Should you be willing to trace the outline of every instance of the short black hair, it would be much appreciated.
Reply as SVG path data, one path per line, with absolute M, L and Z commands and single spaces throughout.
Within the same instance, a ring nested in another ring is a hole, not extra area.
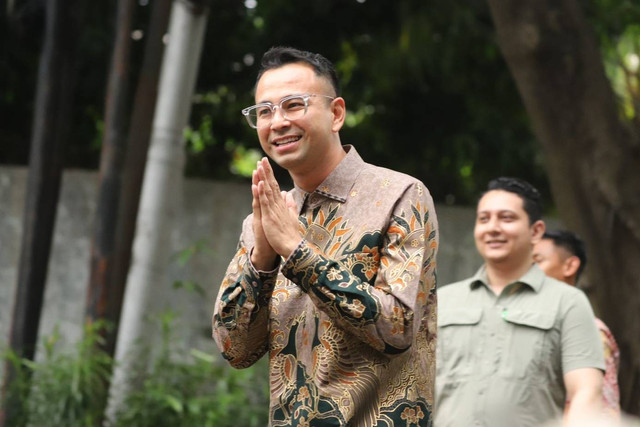
M 583 272 L 587 262 L 586 248 L 584 242 L 577 234 L 567 230 L 549 230 L 544 233 L 542 238 L 552 240 L 555 245 L 564 249 L 572 255 L 578 257 L 580 261 L 580 265 L 576 275 L 576 282 L 581 274 Z
M 517 178 L 509 177 L 500 177 L 489 181 L 487 189 L 482 195 L 483 197 L 488 191 L 501 190 L 513 193 L 519 196 L 523 201 L 523 207 L 529 218 L 529 223 L 532 224 L 541 219 L 542 219 L 542 205 L 541 196 L 538 190 L 526 181 Z
M 317 75 L 326 78 L 331 84 L 335 92 L 335 96 L 340 96 L 340 90 L 339 81 L 336 70 L 332 62 L 323 56 L 319 54 L 288 47 L 279 46 L 270 48 L 263 56 L 261 62 L 261 66 L 256 79 L 256 85 L 264 73 L 269 70 L 279 68 L 285 65 L 295 63 L 302 63 L 310 65 L 314 70 Z

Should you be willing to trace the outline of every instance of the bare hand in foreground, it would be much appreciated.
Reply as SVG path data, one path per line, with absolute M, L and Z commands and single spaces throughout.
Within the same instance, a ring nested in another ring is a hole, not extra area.
M 302 237 L 300 233 L 295 203 L 291 195 L 281 191 L 275 178 L 271 167 L 267 158 L 263 158 L 258 162 L 257 167 L 253 174 L 252 187 L 253 201 L 252 205 L 254 214 L 253 227 L 256 241 L 252 257 L 252 262 L 256 268 L 268 270 L 273 267 L 277 254 L 287 258 L 298 245 Z
M 255 245 L 251 254 L 251 263 L 259 270 L 267 271 L 272 269 L 275 264 L 275 260 L 278 255 L 270 245 L 265 235 L 262 227 L 261 212 L 258 191 L 258 181 L 257 168 L 252 175 L 252 184 L 251 188 L 253 197 L 252 201 L 253 217 L 253 221 L 252 225 L 255 238 Z

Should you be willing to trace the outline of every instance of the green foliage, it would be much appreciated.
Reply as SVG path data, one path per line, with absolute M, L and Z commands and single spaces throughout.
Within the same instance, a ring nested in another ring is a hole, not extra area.
M 186 132 L 186 176 L 246 181 L 261 151 L 255 131 L 245 124 L 239 110 L 254 102 L 252 91 L 262 52 L 275 45 L 289 45 L 322 53 L 337 65 L 348 110 L 347 122 L 340 135 L 344 144 L 354 144 L 367 161 L 414 175 L 426 183 L 436 200 L 470 204 L 489 179 L 499 175 L 515 175 L 534 183 L 550 200 L 544 162 L 516 88 L 498 48 L 486 2 L 452 2 L 444 0 L 398 0 L 394 2 L 327 0 L 280 0 L 249 2 L 230 0 L 213 0 L 189 128 Z M 80 49 L 74 127 L 68 146 L 67 166 L 96 167 L 101 148 L 92 142 L 99 138 L 107 68 L 111 52 L 116 5 L 102 2 L 100 7 L 88 8 Z M 7 58 L 0 66 L 8 78 L 0 84 L 0 111 L 8 126 L 0 131 L 0 163 L 26 163 L 29 118 L 33 105 L 33 86 L 39 49 L 41 18 L 28 20 L 21 15 L 23 31 L 1 26 Z M 639 82 L 634 53 L 638 54 L 638 23 L 640 19 L 640 3 L 636 0 L 580 0 L 602 46 L 606 69 L 621 100 L 621 110 L 628 118 L 637 120 Z M 136 26 L 145 29 L 149 6 L 138 6 Z M 142 43 L 134 42 L 133 83 L 142 52 Z M 277 177 L 285 188 L 290 185 L 286 172 L 276 168 Z
M 187 247 L 177 252 L 171 257 L 171 261 L 176 263 L 181 270 L 182 275 L 186 276 L 185 271 L 187 268 L 189 263 L 197 256 L 205 256 L 213 254 L 213 252 L 207 240 L 201 239 L 187 246 Z M 173 289 L 181 289 L 186 291 L 195 293 L 202 297 L 205 296 L 205 291 L 204 287 L 195 281 L 188 279 L 182 280 L 175 280 L 173 284 Z
M 149 369 L 141 367 L 131 379 L 133 386 L 112 426 L 124 426 L 150 427 L 263 426 L 267 424 L 268 410 L 268 380 L 266 359 L 246 370 L 235 370 L 217 363 L 212 356 L 194 348 L 185 356 L 172 347 L 171 331 L 177 317 L 173 312 L 166 312 L 160 318 L 163 339 L 161 349 L 152 361 Z M 2 357 L 15 368 L 17 376 L 7 393 L 7 401 L 15 405 L 16 415 L 14 427 L 43 427 L 47 426 L 94 427 L 102 421 L 102 405 L 107 396 L 107 386 L 112 366 L 112 358 L 98 349 L 96 344 L 101 342 L 100 331 L 105 325 L 98 323 L 87 327 L 84 338 L 78 344 L 73 354 L 66 354 L 56 349 L 60 336 L 57 331 L 43 342 L 44 360 L 35 362 L 20 358 L 10 351 Z
M 608 76 L 619 101 L 621 116 L 629 120 L 634 120 L 638 121 L 640 105 L 640 23 L 640 3 L 632 0 L 593 0 L 588 3 L 587 12 L 600 42 L 604 65 Z
M 172 340 L 171 329 L 176 317 L 172 312 L 166 312 L 160 319 L 162 330 L 162 348 L 149 370 L 139 369 L 140 375 L 131 379 L 135 389 L 124 401 L 121 412 L 117 414 L 115 426 L 165 427 L 249 426 L 263 426 L 267 424 L 268 406 L 268 388 L 266 364 L 259 364 L 249 369 L 240 371 L 218 365 L 212 356 L 196 349 L 192 349 L 188 356 L 175 354 L 171 344 Z
M 18 402 L 16 409 L 16 426 L 31 426 L 35 427 L 46 426 L 92 427 L 98 424 L 102 416 L 102 405 L 107 395 L 107 380 L 110 374 L 112 363 L 112 358 L 97 348 L 97 344 L 102 341 L 100 334 L 105 325 L 101 322 L 85 327 L 85 338 L 78 343 L 74 355 L 55 351 L 60 337 L 57 331 L 44 341 L 45 359 L 39 363 L 20 358 L 10 352 L 5 356 L 11 363 L 17 375 L 8 392 L 8 402 Z
M 341 137 L 343 144 L 353 144 L 367 161 L 414 175 L 425 182 L 437 201 L 472 203 L 488 180 L 498 175 L 516 175 L 531 181 L 548 195 L 543 161 L 515 86 L 497 47 L 488 10 L 484 2 L 451 3 L 444 0 L 400 0 L 391 4 L 373 1 L 347 2 L 336 0 L 275 0 L 271 2 L 259 2 L 254 9 L 238 9 L 223 1 L 214 2 L 214 10 L 232 7 L 221 16 L 217 15 L 208 30 L 198 89 L 203 94 L 224 92 L 214 104 L 195 104 L 191 120 L 196 126 L 210 119 L 212 133 L 218 142 L 188 156 L 188 175 L 222 178 L 231 170 L 241 176 L 237 167 L 228 168 L 237 158 L 246 159 L 239 147 L 259 153 L 257 134 L 245 124 L 239 111 L 254 102 L 252 91 L 262 52 L 275 45 L 289 45 L 322 53 L 337 65 L 348 113 Z M 282 171 L 277 171 L 279 180 L 287 187 L 288 179 Z M 247 174 L 253 166 L 251 159 L 246 161 Z M 226 18 L 233 18 L 233 29 L 227 26 Z
M 122 411 L 117 418 L 116 426 L 169 427 L 180 426 L 184 427 L 225 426 L 262 426 L 267 425 L 268 407 L 267 371 L 258 366 L 245 370 L 234 370 L 216 365 L 211 356 L 197 350 L 192 350 L 188 358 L 184 362 L 172 360 L 166 354 L 157 359 L 150 372 L 139 379 L 140 387 L 125 400 Z
M 183 249 L 177 252 L 171 257 L 171 261 L 175 261 L 181 267 L 185 267 L 195 256 L 202 255 L 209 255 L 214 254 L 207 240 L 205 239 L 200 239 L 189 245 Z
M 623 116 L 630 120 L 638 117 L 640 105 L 640 25 L 633 25 L 626 28 L 624 32 L 618 37 L 617 42 L 611 50 L 605 51 L 605 66 L 609 77 L 620 102 L 621 109 Z
M 244 146 L 236 143 L 232 140 L 228 140 L 226 145 L 232 154 L 230 167 L 230 171 L 236 175 L 247 177 L 251 177 L 252 173 L 256 166 L 257 161 L 264 156 L 262 152 L 256 149 L 251 148 L 247 148 Z

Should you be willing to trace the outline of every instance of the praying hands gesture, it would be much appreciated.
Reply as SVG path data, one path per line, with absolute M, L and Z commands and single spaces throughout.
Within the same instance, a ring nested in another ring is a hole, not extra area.
M 268 160 L 265 156 L 258 162 L 252 176 L 252 188 L 253 229 L 255 237 L 255 245 L 251 254 L 251 261 L 257 270 L 271 270 L 275 265 L 277 256 L 288 257 L 298 245 L 302 237 L 299 228 L 295 202 L 292 196 L 286 192 L 281 192 Z

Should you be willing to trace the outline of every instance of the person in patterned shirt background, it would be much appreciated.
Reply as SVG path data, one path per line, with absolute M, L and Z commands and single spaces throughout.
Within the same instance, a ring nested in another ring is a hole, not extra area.
M 541 241 L 534 246 L 534 260 L 547 275 L 556 279 L 575 286 L 586 265 L 587 260 L 584 242 L 574 233 L 564 230 L 546 231 Z M 607 415 L 617 420 L 620 416 L 620 397 L 618 383 L 618 372 L 620 356 L 619 349 L 613 335 L 607 326 L 597 317 L 595 321 L 603 343 L 605 362 L 605 371 L 602 394 L 603 400 L 603 409 Z
M 275 47 L 264 54 L 255 89 L 255 105 L 242 110 L 249 125 L 255 129 L 266 156 L 290 172 L 295 188 L 282 192 L 267 157 L 258 162 L 252 178 L 253 212 L 245 219 L 237 251 L 226 272 L 215 304 L 212 322 L 214 338 L 223 355 L 234 368 L 249 367 L 268 352 L 270 384 L 270 426 L 356 425 L 361 426 L 432 426 L 435 367 L 436 325 L 436 256 L 438 244 L 438 227 L 432 198 L 423 183 L 407 175 L 363 162 L 354 146 L 341 144 L 339 132 L 345 120 L 346 106 L 339 93 L 338 79 L 333 65 L 321 55 L 286 47 Z

